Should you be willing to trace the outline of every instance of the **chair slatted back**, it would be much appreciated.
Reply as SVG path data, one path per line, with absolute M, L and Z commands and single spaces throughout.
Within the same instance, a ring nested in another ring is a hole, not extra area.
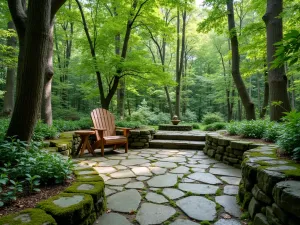
M 91 113 L 91 117 L 95 128 L 102 128 L 107 130 L 105 131 L 104 132 L 104 136 L 114 136 L 116 135 L 115 124 L 114 116 L 108 110 L 101 108 L 96 108 L 98 109 L 94 109 Z

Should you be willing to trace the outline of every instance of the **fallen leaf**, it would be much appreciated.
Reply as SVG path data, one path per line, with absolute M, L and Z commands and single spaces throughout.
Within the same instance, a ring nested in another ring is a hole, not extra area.
M 222 218 L 227 219 L 231 219 L 232 218 L 231 215 L 224 213 L 221 215 Z
M 108 213 L 112 212 L 111 211 L 111 209 L 109 209 L 105 212 Z

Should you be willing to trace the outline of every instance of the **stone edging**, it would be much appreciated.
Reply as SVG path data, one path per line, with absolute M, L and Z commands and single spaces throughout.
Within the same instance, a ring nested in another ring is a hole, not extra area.
M 253 225 L 300 225 L 300 165 L 296 164 L 289 160 L 278 159 L 276 153 L 277 147 L 273 145 L 268 146 L 260 144 L 254 144 L 250 142 L 238 141 L 221 135 L 216 133 L 209 133 L 206 137 L 206 145 L 203 151 L 209 156 L 225 163 L 242 169 L 242 179 L 239 188 L 239 192 L 237 199 L 242 208 L 248 211 L 250 216 L 253 221 Z
M 77 179 L 73 184 L 61 193 L 46 200 L 39 202 L 35 209 L 27 209 L 15 214 L 8 215 L 4 217 L 0 218 L 0 224 L 19 225 L 25 224 L 38 225 L 46 224 L 49 225 L 92 225 L 95 221 L 106 209 L 105 184 L 103 180 L 93 168 L 89 167 L 78 167 L 75 173 Z
M 166 124 L 162 124 L 161 126 L 160 124 L 158 130 L 171 131 L 192 131 L 192 126 L 190 125 L 176 125 Z

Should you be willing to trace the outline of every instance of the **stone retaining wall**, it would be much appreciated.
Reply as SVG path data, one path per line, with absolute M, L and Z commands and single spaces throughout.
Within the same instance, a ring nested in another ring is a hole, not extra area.
M 237 199 L 243 209 L 248 210 L 250 217 L 253 221 L 253 225 L 300 225 L 300 166 L 289 160 L 278 159 L 276 146 L 255 145 L 249 142 L 243 142 L 234 140 L 214 133 L 215 134 L 208 134 L 206 138 L 206 145 L 204 152 L 211 157 L 223 162 L 237 167 L 241 167 L 242 171 L 242 179 L 239 188 L 239 192 Z
M 16 224 L 20 225 L 25 224 L 40 225 L 44 224 L 53 225 L 92 225 L 95 221 L 106 209 L 105 185 L 103 180 L 93 168 L 80 168 L 75 172 L 77 180 L 63 192 L 46 200 L 42 201 L 37 204 L 36 209 L 27 209 L 15 214 L 13 214 L 0 218 L 0 224 Z
M 159 129 L 158 127 L 159 130 L 170 131 L 192 131 L 192 126 L 188 125 L 174 125 L 162 124 L 164 125 L 159 125 Z
M 203 149 L 204 153 L 211 157 L 216 159 L 217 160 L 233 166 L 239 168 L 241 168 L 242 159 L 243 155 L 244 152 L 250 149 L 260 146 L 260 144 L 254 144 L 250 142 L 238 141 L 239 140 L 230 139 L 229 137 L 225 137 L 219 134 L 215 133 L 209 133 L 206 135 L 206 139 L 205 148 Z

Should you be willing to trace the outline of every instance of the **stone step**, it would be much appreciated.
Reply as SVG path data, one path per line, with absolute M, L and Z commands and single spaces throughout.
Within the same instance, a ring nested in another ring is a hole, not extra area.
M 154 135 L 154 139 L 165 140 L 179 140 L 196 141 L 205 141 L 205 133 L 194 134 L 186 133 L 186 134 L 182 132 L 180 134 L 176 133 L 170 133 L 172 132 L 167 133 L 163 133 L 159 132 Z
M 162 140 L 154 139 L 148 144 L 150 144 L 149 148 L 154 148 L 173 149 L 188 149 L 197 150 L 201 150 L 204 148 L 205 144 L 205 142 L 203 141 L 196 141 L 178 140 Z

